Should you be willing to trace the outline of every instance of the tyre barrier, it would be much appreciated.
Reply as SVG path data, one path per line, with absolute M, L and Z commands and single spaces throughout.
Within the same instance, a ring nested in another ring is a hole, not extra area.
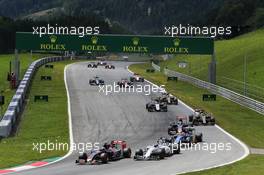
M 7 109 L 5 113 L 0 122 L 0 137 L 6 137 L 10 136 L 18 118 L 21 113 L 23 108 L 25 104 L 25 100 L 27 92 L 29 91 L 31 82 L 34 75 L 38 69 L 40 67 L 48 63 L 53 62 L 63 61 L 67 59 L 69 59 L 69 57 L 64 57 L 59 56 L 55 57 L 48 57 L 42 58 L 31 63 L 26 72 L 17 89 L 15 94 L 11 100 Z

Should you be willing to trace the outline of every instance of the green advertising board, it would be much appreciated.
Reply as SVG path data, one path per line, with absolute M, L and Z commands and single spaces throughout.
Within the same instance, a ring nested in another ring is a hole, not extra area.
M 199 54 L 212 55 L 214 51 L 214 42 L 212 38 L 196 37 L 179 37 L 159 36 L 121 35 L 87 35 L 83 37 L 79 37 L 78 35 L 44 35 L 40 37 L 31 33 L 17 32 L 16 35 L 16 49 L 21 50 L 35 50 L 58 51 L 73 51 L 96 52 L 102 52 L 125 53 L 140 53 L 167 54 Z

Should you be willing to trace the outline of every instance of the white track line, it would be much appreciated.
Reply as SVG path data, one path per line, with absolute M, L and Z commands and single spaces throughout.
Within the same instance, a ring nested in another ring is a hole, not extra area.
M 184 171 L 176 174 L 181 174 L 185 173 L 201 171 L 210 169 L 218 167 L 220 167 L 234 163 L 243 159 L 248 156 L 250 152 L 248 148 L 244 143 L 234 136 L 229 133 L 219 126 L 217 125 L 214 126 L 217 128 L 225 134 L 227 135 L 243 147 L 244 151 L 244 155 L 239 158 L 236 159 L 232 161 L 218 165 L 207 167 L 208 168 L 197 169 L 189 171 Z M 179 102 L 187 108 L 194 112 L 194 109 L 189 106 L 182 101 L 180 99 Z M 144 80 L 151 84 L 155 86 L 159 87 L 159 86 L 147 80 Z M 128 67 L 127 65 L 127 69 L 130 73 L 134 74 L 135 73 L 131 71 Z

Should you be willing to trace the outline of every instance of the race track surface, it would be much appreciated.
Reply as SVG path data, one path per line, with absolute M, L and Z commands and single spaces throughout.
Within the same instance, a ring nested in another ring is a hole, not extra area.
M 141 93 L 113 93 L 107 96 L 100 91 L 98 87 L 89 85 L 89 79 L 96 75 L 105 80 L 105 84 L 113 84 L 114 81 L 118 81 L 124 77 L 128 77 L 131 75 L 126 68 L 130 63 L 122 62 L 112 62 L 116 66 L 116 70 L 105 70 L 103 66 L 96 69 L 87 69 L 87 62 L 73 64 L 69 66 L 66 72 L 71 105 L 73 137 L 75 143 L 98 142 L 102 143 L 116 139 L 121 139 L 126 140 L 134 152 L 138 148 L 146 147 L 149 144 L 154 144 L 159 137 L 163 136 L 167 136 L 167 129 L 169 122 L 174 120 L 176 115 L 187 115 L 191 113 L 190 109 L 181 104 L 174 106 L 168 106 L 168 112 L 152 113 L 147 112 L 144 105 L 151 100 L 151 96 L 147 96 Z M 87 165 L 79 166 L 74 163 L 78 155 L 76 151 L 70 156 L 62 161 L 48 166 L 17 173 L 23 175 L 85 175 L 90 174 L 103 175 L 107 174 L 122 175 L 133 175 L 137 174 L 152 175 L 168 175 L 215 166 L 238 159 L 245 153 L 243 147 L 216 127 L 212 126 L 206 126 L 202 127 L 197 127 L 197 131 L 202 131 L 205 143 L 231 143 L 231 151 L 218 151 L 214 154 L 209 151 L 195 150 L 182 151 L 180 155 L 175 155 L 164 160 L 156 161 L 135 161 L 132 159 L 124 159 L 119 161 L 111 162 L 105 165 Z

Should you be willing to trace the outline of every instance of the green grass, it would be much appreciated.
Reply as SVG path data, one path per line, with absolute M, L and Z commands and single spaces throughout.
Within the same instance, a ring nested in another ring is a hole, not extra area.
M 263 98 L 261 99 L 264 101 L 264 61 L 263 57 L 264 53 L 264 30 L 260 30 L 250 33 L 249 33 L 231 40 L 224 40 L 215 42 L 215 46 L 217 65 L 217 83 L 241 93 L 243 92 L 244 70 L 244 59 L 246 55 L 247 61 L 247 66 L 246 81 L 248 84 L 248 94 L 253 97 L 258 98 L 258 94 L 262 94 Z M 187 55 L 176 55 L 173 59 L 163 62 L 160 66 L 166 66 L 171 69 L 191 75 L 207 81 L 208 79 L 208 64 L 212 58 L 210 56 L 194 55 L 195 56 Z M 188 67 L 184 69 L 177 66 L 177 61 L 186 61 L 189 63 Z M 259 89 L 254 86 L 257 86 L 263 89 Z M 256 94 L 255 96 L 252 94 Z
M 151 66 L 148 62 L 144 64 L 135 64 L 130 66 L 131 70 L 140 74 L 149 80 L 160 85 L 163 84 L 169 92 L 175 95 L 189 105 L 195 108 L 202 108 L 211 113 L 216 117 L 217 124 L 229 132 L 237 137 L 248 145 L 252 147 L 260 148 L 264 148 L 264 133 L 263 129 L 264 123 L 264 116 L 255 112 L 223 98 L 217 95 L 217 101 L 213 102 L 206 102 L 202 101 L 202 94 L 209 93 L 204 89 L 202 89 L 187 83 L 181 81 L 175 82 L 171 81 L 167 82 L 166 78 L 163 74 L 158 72 L 152 73 L 146 73 L 145 70 Z
M 4 91 L 3 95 L 5 96 L 5 104 L 3 107 L 3 111 L 5 111 L 15 91 L 16 90 L 11 90 L 10 87 L 9 83 L 7 80 L 7 74 L 9 71 L 9 62 L 12 60 L 14 60 L 14 55 L 12 54 L 8 55 L 0 55 L 0 91 Z M 33 54 L 32 60 L 30 54 L 19 54 L 20 62 L 21 69 L 20 78 L 22 78 L 28 67 L 31 63 L 33 61 L 40 58 L 45 56 L 46 55 L 37 54 Z
M 33 81 L 29 96 L 28 104 L 27 104 L 20 123 L 18 133 L 15 137 L 4 139 L 0 142 L 0 168 L 3 168 L 13 166 L 35 160 L 40 160 L 51 157 L 62 156 L 69 150 L 51 151 L 46 151 L 40 154 L 39 152 L 33 150 L 33 143 L 40 143 L 42 142 L 47 143 L 48 140 L 54 143 L 69 143 L 68 124 L 67 101 L 66 91 L 64 83 L 64 66 L 71 62 L 59 62 L 54 64 L 54 69 L 46 69 L 41 67 L 36 74 Z M 45 94 L 49 95 L 49 102 L 34 102 L 34 95 L 45 95 Z M 40 75 L 49 75 L 53 77 L 52 81 L 40 81 Z
M 233 164 L 222 167 L 212 169 L 204 171 L 189 173 L 183 174 L 186 175 L 263 175 L 264 173 L 264 156 L 262 155 L 249 155 L 248 157 L 240 161 Z

